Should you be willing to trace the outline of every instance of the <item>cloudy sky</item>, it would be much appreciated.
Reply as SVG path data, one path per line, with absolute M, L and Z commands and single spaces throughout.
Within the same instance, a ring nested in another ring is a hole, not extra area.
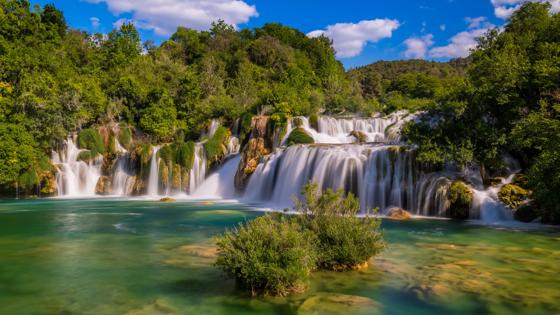
M 332 39 L 339 59 L 349 68 L 380 60 L 411 59 L 445 60 L 466 56 L 475 43 L 475 38 L 484 34 L 488 29 L 502 26 L 511 14 L 524 0 L 337 0 L 129 0 L 56 0 L 57 7 L 62 10 L 71 26 L 91 32 L 106 33 L 124 21 L 133 21 L 140 30 L 143 40 L 149 39 L 160 42 L 168 37 L 180 25 L 200 30 L 207 30 L 213 21 L 221 19 L 240 28 L 257 27 L 269 22 L 279 22 L 299 29 L 309 36 L 326 35 Z M 560 11 L 560 0 L 549 0 L 555 13 Z M 38 4 L 52 3 L 52 0 L 35 0 Z M 534 2 L 542 2 L 547 0 L 530 0 Z

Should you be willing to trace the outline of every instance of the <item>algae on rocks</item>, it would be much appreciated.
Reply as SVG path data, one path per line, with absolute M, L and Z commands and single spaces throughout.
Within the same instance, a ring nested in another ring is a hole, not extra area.
M 449 201 L 448 216 L 455 219 L 469 219 L 469 211 L 471 207 L 473 200 L 473 192 L 463 181 L 457 180 L 453 182 L 449 188 L 447 197 Z

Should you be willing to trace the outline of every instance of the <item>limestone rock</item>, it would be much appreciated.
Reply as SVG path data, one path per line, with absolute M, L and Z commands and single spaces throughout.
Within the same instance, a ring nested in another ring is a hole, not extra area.
M 388 211 L 387 216 L 388 218 L 396 220 L 408 220 L 411 218 L 411 214 L 407 211 L 401 208 L 393 208 Z
M 175 202 L 176 200 L 176 199 L 169 197 L 164 197 L 159 200 L 162 202 Z
M 109 177 L 107 176 L 101 176 L 96 184 L 95 193 L 99 195 L 106 195 L 110 194 L 111 185 L 111 181 Z
M 366 143 L 368 139 L 366 134 L 360 131 L 354 130 L 350 132 L 349 136 L 353 136 L 356 140 L 356 142 L 361 144 L 362 143 Z

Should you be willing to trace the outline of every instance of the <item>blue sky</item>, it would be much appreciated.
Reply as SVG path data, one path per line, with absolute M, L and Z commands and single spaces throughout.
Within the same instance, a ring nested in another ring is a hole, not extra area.
M 92 32 L 106 33 L 123 21 L 134 21 L 140 31 L 143 40 L 151 39 L 158 43 L 167 38 L 178 25 L 199 29 L 207 29 L 213 20 L 221 19 L 240 28 L 247 27 L 257 27 L 270 22 L 277 22 L 297 28 L 310 36 L 325 35 L 332 38 L 339 58 L 348 69 L 380 60 L 415 59 L 446 60 L 452 58 L 465 56 L 475 43 L 473 39 L 483 34 L 489 28 L 503 25 L 509 15 L 525 0 L 348 0 L 344 1 L 324 0 L 106 0 L 61 0 L 54 3 L 64 12 L 67 20 L 72 27 Z M 554 11 L 560 11 L 560 0 L 550 0 Z M 52 3 L 52 0 L 35 0 L 39 4 Z

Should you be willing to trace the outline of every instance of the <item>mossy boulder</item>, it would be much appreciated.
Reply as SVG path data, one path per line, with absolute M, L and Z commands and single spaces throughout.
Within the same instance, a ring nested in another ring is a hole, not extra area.
M 357 143 L 366 143 L 368 139 L 366 134 L 362 132 L 357 130 L 354 130 L 350 132 L 349 136 L 351 136 L 355 138 Z
M 288 145 L 303 144 L 312 144 L 314 143 L 314 139 L 302 128 L 297 128 L 293 129 L 288 137 L 287 141 Z
M 399 208 L 393 208 L 388 211 L 386 216 L 391 219 L 396 220 L 408 220 L 411 218 L 411 214 L 407 211 L 403 209 Z
M 498 193 L 498 196 L 501 201 L 508 206 L 513 209 L 517 209 L 524 203 L 528 201 L 530 197 L 530 191 L 527 190 L 515 184 L 507 184 L 502 187 Z
M 132 128 L 122 124 L 123 125 L 119 126 L 118 140 L 121 145 L 122 146 L 126 149 L 129 150 L 131 147 L 133 139 L 133 135 Z
M 306 299 L 298 309 L 297 315 L 324 314 L 326 315 L 331 314 L 379 314 L 381 310 L 381 306 L 376 302 L 371 299 L 366 297 L 333 293 L 321 293 Z
M 78 155 L 77 160 L 82 161 L 87 163 L 91 162 L 94 157 L 93 155 L 92 157 L 92 152 L 89 150 L 82 150 L 84 151 L 80 151 Z
M 162 202 L 175 202 L 176 200 L 176 199 L 169 197 L 164 197 L 159 200 Z
M 309 116 L 309 123 L 310 127 L 318 131 L 319 131 L 319 118 L 317 114 L 313 114 Z
M 450 218 L 459 219 L 469 219 L 469 212 L 472 205 L 473 199 L 473 192 L 463 181 L 457 180 L 450 185 L 447 196 L 449 202 L 448 215 Z

